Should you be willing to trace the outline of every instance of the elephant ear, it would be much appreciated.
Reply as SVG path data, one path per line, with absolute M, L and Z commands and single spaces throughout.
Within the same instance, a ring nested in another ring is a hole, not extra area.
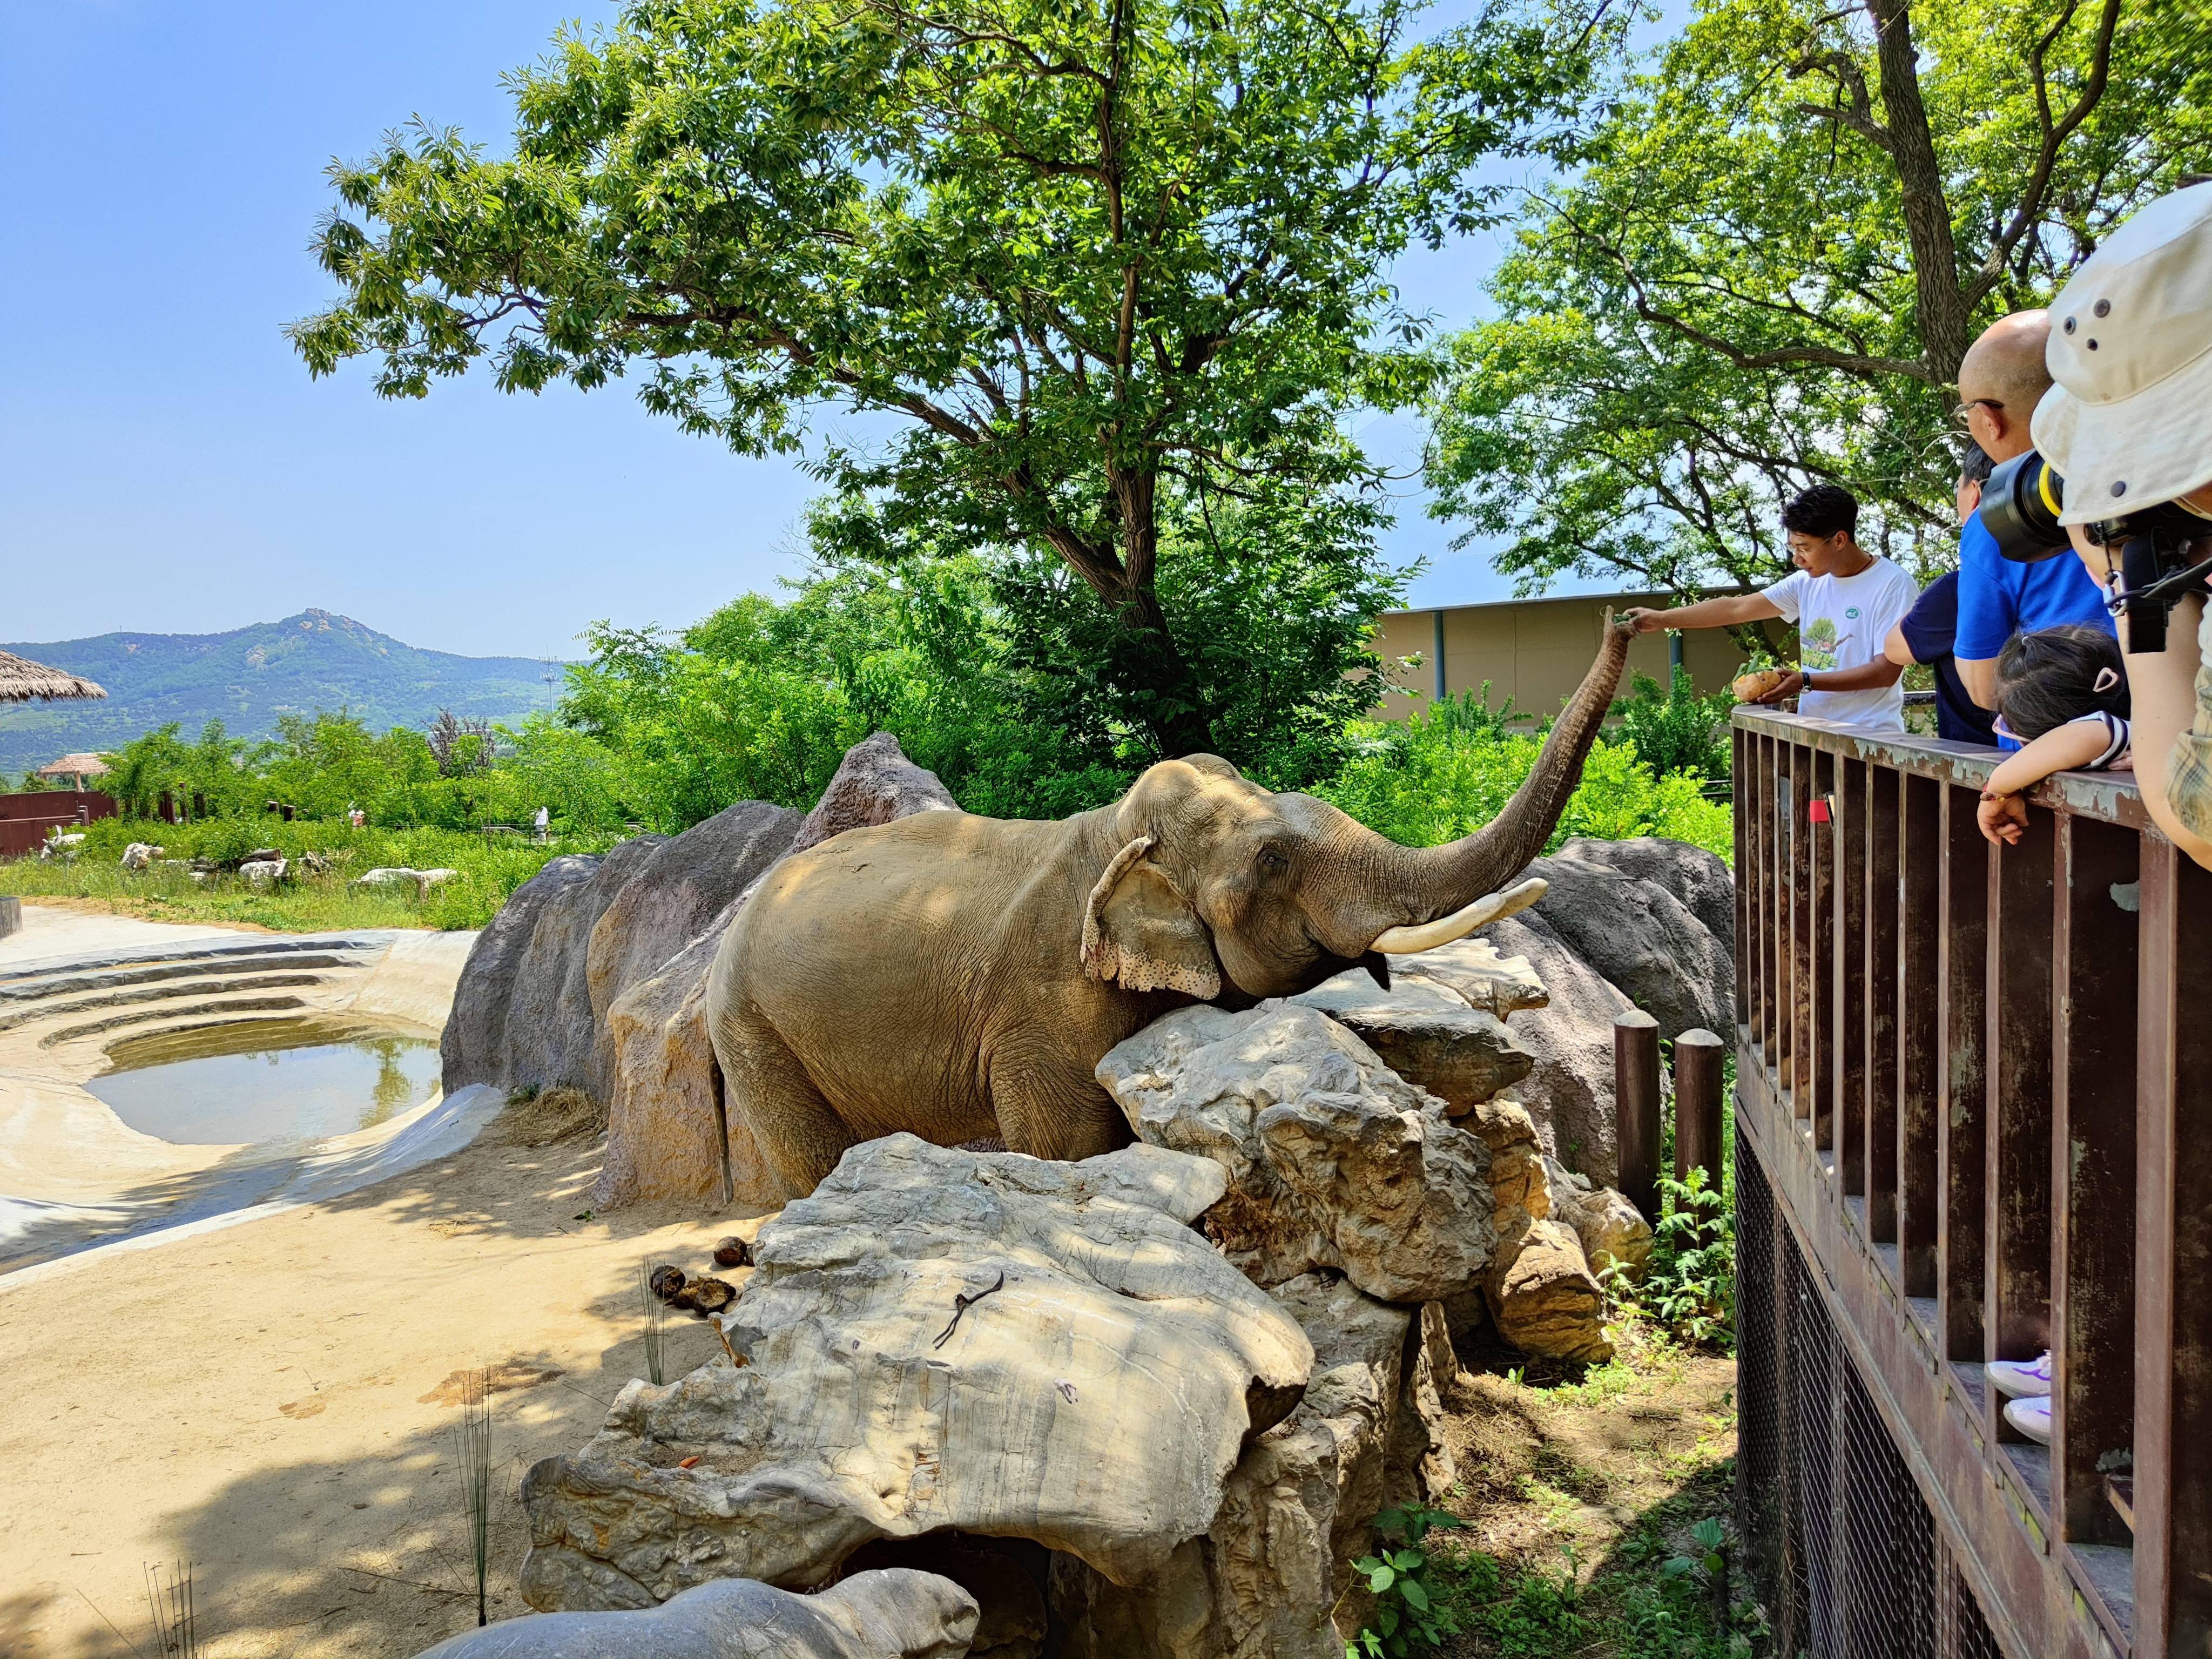
M 1084 915 L 1081 952 L 1085 971 L 1097 980 L 1116 981 L 1131 991 L 1171 989 L 1207 1000 L 1220 994 L 1222 974 L 1209 937 L 1192 903 L 1167 873 L 1146 859 L 1154 838 L 1143 836 L 1122 848 L 1091 891 Z

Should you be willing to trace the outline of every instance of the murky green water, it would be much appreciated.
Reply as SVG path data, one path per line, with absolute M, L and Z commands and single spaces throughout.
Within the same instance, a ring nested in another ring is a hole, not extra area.
M 427 1101 L 438 1085 L 441 1065 L 434 1041 L 354 1029 L 325 1021 L 264 1021 L 126 1040 L 110 1048 L 113 1069 L 84 1085 L 132 1128 L 171 1142 L 187 1144 L 279 1143 L 316 1139 L 374 1126 Z

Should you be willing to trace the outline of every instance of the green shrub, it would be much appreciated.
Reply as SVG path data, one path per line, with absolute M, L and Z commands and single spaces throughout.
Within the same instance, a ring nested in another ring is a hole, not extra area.
M 1694 692 L 1688 670 L 1677 665 L 1672 672 L 1670 690 L 1643 673 L 1632 678 L 1632 695 L 1616 704 L 1620 738 L 1661 777 L 1680 771 L 1717 781 L 1730 775 L 1732 760 L 1726 733 L 1734 699 L 1727 691 L 1700 698 Z
M 1495 817 L 1532 768 L 1541 746 L 1540 733 L 1511 732 L 1504 726 L 1510 708 L 1488 710 L 1486 685 L 1480 699 L 1463 695 L 1400 723 L 1362 722 L 1356 733 L 1358 752 L 1316 793 L 1392 840 L 1414 846 L 1436 845 L 1462 837 Z M 1575 836 L 1614 840 L 1650 835 L 1686 842 L 1732 860 L 1734 820 L 1728 806 L 1704 798 L 1696 775 L 1680 771 L 1658 776 L 1628 744 L 1600 738 L 1593 746 L 1581 781 L 1549 845 L 1553 848 Z

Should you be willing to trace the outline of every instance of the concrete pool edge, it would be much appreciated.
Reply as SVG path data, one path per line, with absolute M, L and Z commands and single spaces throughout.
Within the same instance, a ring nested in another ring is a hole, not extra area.
M 84 1248 L 13 1270 L 0 1270 L 0 1297 L 125 1252 L 148 1249 L 340 1198 L 399 1176 L 467 1147 L 505 1106 L 504 1093 L 490 1085 L 471 1085 L 450 1097 L 440 1095 L 386 1125 L 322 1144 L 337 1150 L 312 1154 L 276 1194 L 256 1202 Z M 370 1145 L 339 1148 L 337 1142 L 382 1137 Z M 98 1206 L 68 1206 L 92 1212 Z

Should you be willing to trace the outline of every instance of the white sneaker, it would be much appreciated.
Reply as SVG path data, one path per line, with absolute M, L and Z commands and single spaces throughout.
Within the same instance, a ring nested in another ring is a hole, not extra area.
M 2052 1364 L 2051 1354 L 2047 1350 L 2032 1361 L 1991 1361 L 1985 1369 L 1988 1378 L 2002 1395 L 2013 1399 L 2049 1395 L 2052 1386 Z
M 2004 1408 L 2004 1417 L 2012 1426 L 2034 1442 L 2047 1446 L 2051 1441 L 2051 1419 L 2049 1397 L 2045 1395 L 2013 1399 Z

